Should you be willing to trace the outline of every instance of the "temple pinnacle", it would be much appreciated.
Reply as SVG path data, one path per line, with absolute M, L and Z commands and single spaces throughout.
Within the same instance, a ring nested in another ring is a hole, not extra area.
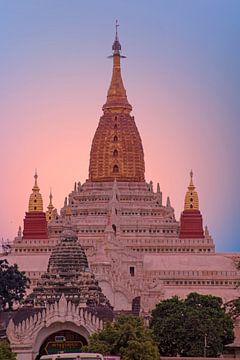
M 113 55 L 110 56 L 110 58 L 113 58 L 113 66 L 112 77 L 110 85 L 107 96 L 107 102 L 103 106 L 103 110 L 105 114 L 105 112 L 124 113 L 131 113 L 132 107 L 129 103 L 127 98 L 126 91 L 124 87 L 122 78 L 121 73 L 121 68 L 120 59 L 126 57 L 121 55 L 120 56 L 121 46 L 119 41 L 118 32 L 118 27 L 119 25 L 117 20 L 116 23 L 116 30 L 115 39 L 113 45 L 112 44 Z
M 188 189 L 190 190 L 194 190 L 195 188 L 194 184 L 193 183 L 193 172 L 191 169 L 190 174 L 190 183 Z
M 115 28 L 116 26 L 115 40 L 112 46 L 112 50 L 114 51 L 114 54 L 119 54 L 120 56 L 121 46 L 121 45 L 119 41 L 118 34 L 118 30 L 119 24 L 117 19 L 116 21 Z
M 37 170 L 35 170 L 35 172 L 34 179 L 35 179 L 33 188 L 32 189 L 33 192 L 32 193 L 30 196 L 29 201 L 29 212 L 42 212 L 43 210 L 43 203 L 42 196 L 39 191 L 40 191 L 39 186 L 38 188 L 37 178 L 38 180 Z
M 190 174 L 190 182 L 188 187 L 188 191 L 186 192 L 185 199 L 185 204 L 184 209 L 187 210 L 199 210 L 199 204 L 198 195 L 196 191 L 195 192 L 195 187 L 193 183 L 193 172 L 191 169 Z
M 89 179 L 93 181 L 127 181 L 132 182 L 145 181 L 144 174 L 145 169 L 143 148 L 140 136 L 136 125 L 134 119 L 130 114 L 132 107 L 128 101 L 121 75 L 121 70 L 120 61 L 122 57 L 120 54 L 121 47 L 118 35 L 118 22 L 116 22 L 116 32 L 112 49 L 113 68 L 111 81 L 107 96 L 107 100 L 103 107 L 103 114 L 101 117 L 92 142 L 89 167 Z M 83 190 L 79 187 L 79 192 Z
M 54 218 L 57 213 L 57 211 L 54 206 L 52 200 L 53 198 L 52 191 L 50 188 L 49 200 L 49 204 L 47 208 L 46 214 L 46 218 L 49 223 L 53 218 Z
M 39 191 L 40 190 L 38 186 L 37 180 L 38 178 L 37 169 L 35 169 L 35 173 L 34 178 L 35 179 L 34 183 L 34 187 L 31 189 L 34 191 Z

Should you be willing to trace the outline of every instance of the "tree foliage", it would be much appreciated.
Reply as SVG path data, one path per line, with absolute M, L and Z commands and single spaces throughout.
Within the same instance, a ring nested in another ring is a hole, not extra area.
M 25 273 L 19 271 L 17 264 L 11 265 L 8 264 L 7 260 L 3 259 L 5 260 L 0 260 L 0 310 L 11 310 L 13 306 L 14 302 L 18 302 L 22 300 L 25 294 L 27 288 L 30 282 L 28 278 L 25 275 Z
M 240 317 L 240 298 L 239 298 L 232 300 L 224 304 L 225 309 L 229 314 L 233 320 L 238 319 L 236 318 Z
M 11 350 L 8 342 L 4 340 L 5 341 L 0 341 L 0 359 L 3 360 L 16 360 L 16 356 Z
M 224 346 L 234 341 L 233 322 L 229 314 L 226 313 L 221 298 L 209 295 L 202 295 L 195 293 L 191 293 L 184 301 L 176 297 L 160 302 L 152 312 L 152 317 L 150 321 L 150 328 L 152 329 L 158 344 L 160 353 L 165 356 L 204 356 L 204 351 L 206 352 L 206 356 L 211 357 L 219 356 L 222 352 Z
M 88 351 L 101 353 L 105 355 L 119 355 L 124 360 L 159 360 L 159 354 L 158 349 L 153 339 L 151 331 L 145 328 L 142 319 L 132 316 L 119 316 L 114 323 L 107 323 L 104 329 L 95 333 L 90 337 L 89 344 L 87 348 Z

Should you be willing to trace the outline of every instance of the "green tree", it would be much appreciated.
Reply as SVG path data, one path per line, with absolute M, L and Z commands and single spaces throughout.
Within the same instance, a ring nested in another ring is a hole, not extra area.
M 0 341 L 0 359 L 3 360 L 16 360 L 16 356 L 11 350 L 8 342 L 4 340 L 5 341 Z
M 18 302 L 23 299 L 27 288 L 30 282 L 28 278 L 25 275 L 25 273 L 19 271 L 17 264 L 11 265 L 8 264 L 7 260 L 3 259 L 5 260 L 0 260 L 0 310 L 12 310 L 14 302 Z
M 227 314 L 223 305 L 221 298 L 209 295 L 202 295 L 195 293 L 190 293 L 185 301 L 176 297 L 160 302 L 152 312 L 152 316 L 150 322 L 150 327 L 153 331 L 161 354 L 167 356 L 176 356 L 177 354 L 181 356 L 204 356 L 204 352 L 209 357 L 219 356 L 222 352 L 224 346 L 234 341 L 233 322 L 229 314 Z
M 99 352 L 105 355 L 119 355 L 124 360 L 159 360 L 159 354 L 158 349 L 153 339 L 151 331 L 145 328 L 142 319 L 132 316 L 119 316 L 114 323 L 107 323 L 104 329 L 95 333 L 90 337 L 89 344 L 87 348 L 88 351 Z
M 236 298 L 238 299 L 234 299 L 224 304 L 225 309 L 229 314 L 233 320 L 234 320 L 240 316 L 240 298 Z

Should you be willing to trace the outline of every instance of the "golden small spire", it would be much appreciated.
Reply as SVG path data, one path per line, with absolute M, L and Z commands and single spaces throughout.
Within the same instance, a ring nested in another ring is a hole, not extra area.
M 52 220 L 56 212 L 56 210 L 52 203 L 53 196 L 52 194 L 52 190 L 50 189 L 49 199 L 49 204 L 47 208 L 48 210 L 46 212 L 46 218 L 48 222 Z
M 197 192 L 195 191 L 195 187 L 193 183 L 193 172 L 191 169 L 190 176 L 190 183 L 188 187 L 188 191 L 186 192 L 185 199 L 185 203 L 184 210 L 199 210 L 199 201 Z
M 113 54 L 109 57 L 113 58 L 113 67 L 111 83 L 108 91 L 107 98 L 107 102 L 103 106 L 103 111 L 118 112 L 122 112 L 131 113 L 132 107 L 129 103 L 127 98 L 126 91 L 124 87 L 121 75 L 121 71 L 120 58 L 126 58 L 120 54 L 121 50 L 121 45 L 119 41 L 118 34 L 118 29 L 119 25 L 116 19 L 116 31 L 115 38 L 114 42 L 112 46 Z
M 35 172 L 34 178 L 35 180 L 34 185 L 32 189 L 33 192 L 32 193 L 30 196 L 29 201 L 28 211 L 31 212 L 43 212 L 43 203 L 42 196 L 39 191 L 40 191 L 39 186 L 38 188 L 37 178 L 38 180 L 37 169 Z
M 52 190 L 50 189 L 49 199 L 50 199 L 48 207 L 48 210 L 53 210 L 54 208 L 53 204 L 52 203 L 53 195 L 52 194 Z
M 38 191 L 38 193 L 40 189 L 39 189 L 37 181 L 38 178 L 37 169 L 35 169 L 35 173 L 34 177 L 35 181 L 34 186 L 32 189 L 34 191 Z

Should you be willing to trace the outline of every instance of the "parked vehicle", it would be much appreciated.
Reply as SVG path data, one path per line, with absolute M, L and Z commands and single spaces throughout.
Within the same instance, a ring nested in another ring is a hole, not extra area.
M 65 353 L 61 354 L 57 354 L 47 355 L 41 356 L 40 360 L 59 360 L 63 359 L 70 360 L 104 360 L 104 359 L 103 355 L 95 353 Z

